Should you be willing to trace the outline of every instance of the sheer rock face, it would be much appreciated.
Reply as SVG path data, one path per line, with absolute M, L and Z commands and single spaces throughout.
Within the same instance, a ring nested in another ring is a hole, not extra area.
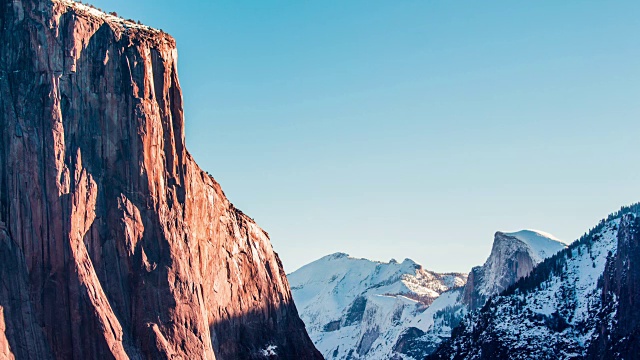
M 469 274 L 468 279 L 463 291 L 463 303 L 467 305 L 470 310 L 476 310 L 483 306 L 489 297 L 498 294 L 513 284 L 519 279 L 527 276 L 540 261 L 534 254 L 534 250 L 525 243 L 514 236 L 501 232 L 496 232 L 490 256 L 483 266 L 474 267 Z
M 167 34 L 112 17 L 68 1 L 0 0 L 0 204 L 0 358 L 33 359 L 127 359 L 239 359 L 243 358 L 320 359 L 298 316 L 282 266 L 269 241 L 268 235 L 227 200 L 219 185 L 198 167 L 185 148 L 181 89 L 178 82 L 175 41 Z

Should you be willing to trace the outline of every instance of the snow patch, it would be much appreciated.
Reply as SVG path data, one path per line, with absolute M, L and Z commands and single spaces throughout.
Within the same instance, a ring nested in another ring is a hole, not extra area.
M 276 353 L 277 348 L 278 347 L 274 345 L 270 345 L 265 348 L 266 349 L 261 350 L 261 354 L 266 357 L 275 356 L 277 356 L 277 351 Z
M 566 243 L 565 243 L 549 233 L 537 230 L 523 230 L 515 232 L 505 232 L 504 234 L 510 237 L 516 238 L 528 246 L 536 256 L 538 261 L 539 262 L 553 255 L 559 251 L 567 247 Z
M 132 29 L 137 29 L 160 33 L 160 31 L 145 25 L 139 24 L 130 20 L 123 19 L 123 18 L 104 12 L 91 6 L 70 0 L 51 0 L 55 3 L 62 4 L 79 12 L 80 13 L 84 13 L 103 20 L 110 23 L 119 25 L 123 30 Z

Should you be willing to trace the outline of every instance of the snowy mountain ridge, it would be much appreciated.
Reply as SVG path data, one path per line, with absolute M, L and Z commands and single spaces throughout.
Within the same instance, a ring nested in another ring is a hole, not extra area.
M 567 246 L 551 235 L 540 231 L 525 230 L 513 233 L 496 233 L 492 252 L 484 266 L 474 268 L 468 276 L 463 274 L 440 274 L 428 271 L 412 260 L 406 258 L 401 264 L 392 259 L 389 263 L 353 258 L 343 253 L 331 254 L 307 265 L 289 275 L 293 296 L 300 314 L 314 343 L 327 359 L 420 359 L 434 351 L 443 340 L 449 338 L 452 330 L 470 310 L 483 305 L 485 299 L 510 285 L 547 257 Z M 473 279 L 471 285 L 466 278 Z
M 425 270 L 422 266 L 409 259 L 399 263 L 394 260 L 386 263 L 354 258 L 342 253 L 337 253 L 326 256 L 303 267 L 288 276 L 299 312 L 315 344 L 326 358 L 335 359 L 383 359 L 390 358 L 399 337 L 406 327 L 402 324 L 410 324 L 445 292 L 452 289 L 460 289 L 466 282 L 466 274 L 441 274 Z
M 538 266 L 527 276 L 521 279 L 497 296 L 492 297 L 479 311 L 465 318 L 453 332 L 452 338 L 427 359 L 630 359 L 637 358 L 640 348 L 640 317 L 636 311 L 640 298 L 640 206 L 636 204 L 609 216 L 587 234 L 564 250 L 549 258 Z

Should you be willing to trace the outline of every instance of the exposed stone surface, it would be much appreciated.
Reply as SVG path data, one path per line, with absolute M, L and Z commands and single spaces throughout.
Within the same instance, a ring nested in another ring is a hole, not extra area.
M 496 295 L 503 291 L 520 279 L 528 275 L 543 259 L 538 256 L 536 249 L 512 234 L 500 232 L 496 232 L 490 256 L 483 266 L 474 267 L 469 274 L 467 281 L 463 290 L 462 302 L 472 311 L 481 308 L 490 296 Z M 558 252 L 564 246 L 558 242 L 555 246 Z
M 167 34 L 110 17 L 76 3 L 39 0 L 1 0 L 0 9 L 0 358 L 33 359 L 258 359 L 321 359 L 308 337 L 294 305 L 283 269 L 266 233 L 228 201 L 217 182 L 200 169 L 185 149 L 181 88 L 178 83 L 175 41 Z

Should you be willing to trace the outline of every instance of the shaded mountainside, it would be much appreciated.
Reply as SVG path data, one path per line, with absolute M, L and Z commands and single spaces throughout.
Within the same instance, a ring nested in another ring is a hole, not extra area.
M 540 264 L 526 277 L 520 280 L 499 295 L 491 297 L 479 311 L 465 318 L 453 332 L 452 338 L 426 359 L 568 359 L 579 358 L 602 359 L 638 359 L 640 328 L 640 317 L 636 311 L 640 298 L 640 205 L 624 208 L 601 222 L 590 232 L 564 250 Z
M 218 184 L 197 166 L 185 148 L 182 97 L 178 79 L 175 40 L 162 32 L 113 17 L 71 1 L 0 0 L 0 278 L 0 359 L 158 359 L 181 358 L 204 359 L 320 359 L 297 313 L 281 263 L 272 248 L 267 234 L 228 201 Z
M 615 256 L 609 256 L 606 263 L 601 285 L 602 308 L 598 313 L 595 334 L 589 348 L 588 355 L 589 359 L 632 359 L 640 357 L 640 315 L 638 311 L 640 304 L 640 213 L 637 208 L 634 215 L 628 215 L 623 220 L 618 233 L 617 251 Z
M 462 274 L 439 274 L 425 270 L 422 266 L 408 259 L 400 263 L 393 261 L 386 263 L 351 258 L 344 254 L 332 254 L 305 266 L 289 276 L 294 298 L 311 337 L 324 356 L 329 359 L 420 359 L 436 350 L 441 343 L 450 337 L 452 331 L 469 311 L 482 306 L 487 298 L 498 293 L 529 273 L 541 261 L 567 246 L 550 235 L 530 230 L 514 233 L 496 233 L 491 253 L 484 265 L 473 269 L 468 278 Z

